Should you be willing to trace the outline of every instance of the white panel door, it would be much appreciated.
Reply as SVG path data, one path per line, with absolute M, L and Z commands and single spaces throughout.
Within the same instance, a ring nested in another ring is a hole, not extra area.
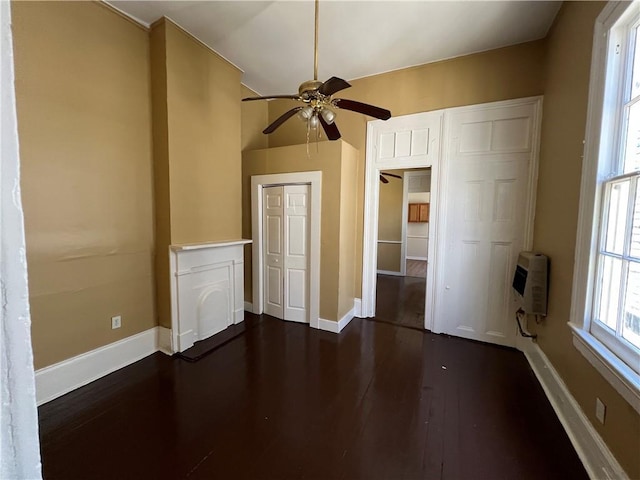
M 263 211 L 264 253 L 265 264 L 264 269 L 264 313 L 283 319 L 284 310 L 283 305 L 284 263 L 283 239 L 284 223 L 284 187 L 280 186 L 263 188 Z
M 308 276 L 309 216 L 309 185 L 288 185 L 284 187 L 285 209 L 284 234 L 284 258 L 285 266 L 284 289 L 284 319 L 301 322 L 309 322 L 307 314 L 309 294 L 308 290 L 309 280 Z
M 506 107 L 456 111 L 445 114 L 448 129 L 446 171 L 447 185 L 444 193 L 446 213 L 442 283 L 440 287 L 442 303 L 438 308 L 438 314 L 443 316 L 444 332 L 453 335 L 512 347 L 515 343 L 516 323 L 514 317 L 517 308 L 511 286 L 515 264 L 519 252 L 525 248 L 531 168 L 533 149 L 534 110 L 532 104 Z
M 265 260 L 264 279 L 264 312 L 281 319 L 308 323 L 309 283 L 308 273 L 309 269 L 309 185 L 286 185 L 282 186 L 267 187 L 263 189 L 263 202 L 264 256 Z

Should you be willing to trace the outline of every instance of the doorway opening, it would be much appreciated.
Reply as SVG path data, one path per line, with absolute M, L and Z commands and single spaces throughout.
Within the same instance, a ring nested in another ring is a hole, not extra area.
M 378 196 L 379 200 L 378 219 L 376 290 L 376 319 L 421 330 L 425 329 L 425 312 L 428 254 L 430 203 L 431 187 L 431 168 L 381 170 Z

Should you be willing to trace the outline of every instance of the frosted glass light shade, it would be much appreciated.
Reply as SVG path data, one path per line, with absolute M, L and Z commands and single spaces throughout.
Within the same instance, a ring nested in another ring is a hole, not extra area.
M 313 108 L 311 106 L 307 106 L 298 112 L 298 116 L 303 120 L 309 120 L 312 116 L 314 112 Z
M 333 111 L 327 108 L 323 108 L 321 112 L 321 114 L 323 118 L 326 122 L 327 124 L 331 124 L 334 122 L 336 115 Z

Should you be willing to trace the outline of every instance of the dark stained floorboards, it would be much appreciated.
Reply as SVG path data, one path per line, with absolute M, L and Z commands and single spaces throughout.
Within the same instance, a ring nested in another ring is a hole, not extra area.
M 42 455 L 45 479 L 240 479 L 244 478 L 311 479 L 586 479 L 585 471 L 523 355 L 517 351 L 356 318 L 338 335 L 266 317 L 247 332 L 194 363 L 157 353 L 39 408 Z
M 419 329 L 424 330 L 425 293 L 426 283 L 426 278 L 393 276 L 378 274 L 377 278 L 376 291 L 376 320 Z

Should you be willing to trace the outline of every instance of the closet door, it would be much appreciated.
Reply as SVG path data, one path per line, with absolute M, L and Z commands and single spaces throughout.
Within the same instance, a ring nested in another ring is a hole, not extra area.
M 308 272 L 309 252 L 309 185 L 286 185 L 282 186 L 267 187 L 263 189 L 263 202 L 264 256 L 265 260 L 264 275 L 265 313 L 281 319 L 308 323 L 309 281 Z
M 284 187 L 280 186 L 263 188 L 263 205 L 264 257 L 265 261 L 264 270 L 264 313 L 282 319 L 284 318 L 283 299 L 284 271 L 283 238 L 284 226 L 283 221 L 284 211 L 283 207 Z

